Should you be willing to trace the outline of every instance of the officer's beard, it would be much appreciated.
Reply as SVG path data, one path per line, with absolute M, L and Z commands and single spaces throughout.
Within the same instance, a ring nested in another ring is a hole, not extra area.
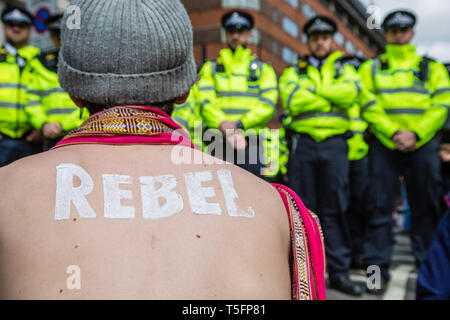
M 8 38 L 5 40 L 12 46 L 17 49 L 20 49 L 24 47 L 28 44 L 29 40 L 30 39 L 26 39 L 22 41 L 16 42 Z
M 240 44 L 234 45 L 230 43 L 229 42 L 228 47 L 232 50 L 233 54 L 234 54 L 238 47 L 241 46 L 245 49 L 247 48 L 247 43 Z

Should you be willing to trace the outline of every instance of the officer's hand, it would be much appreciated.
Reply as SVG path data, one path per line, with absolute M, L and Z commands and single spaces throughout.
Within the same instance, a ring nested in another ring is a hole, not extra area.
M 219 129 L 225 137 L 226 136 L 233 135 L 237 129 L 237 126 L 235 122 L 229 121 L 224 121 L 219 125 Z
M 3 137 L 0 133 L 0 142 L 3 138 Z
M 63 132 L 62 127 L 60 124 L 56 123 L 45 123 L 42 129 L 42 131 L 45 137 L 50 139 L 54 139 L 56 138 Z
M 450 144 L 446 143 L 444 144 L 442 144 L 441 147 L 439 154 L 442 161 L 442 162 L 449 163 L 450 161 Z
M 393 140 L 398 150 L 402 152 L 411 152 L 415 150 L 416 148 L 415 146 L 417 142 L 417 138 L 415 133 L 413 131 L 401 130 L 394 135 Z
M 42 140 L 42 136 L 41 131 L 37 130 L 38 129 L 33 129 L 31 133 L 27 136 L 26 137 L 26 141 L 30 143 L 37 143 L 41 141 Z

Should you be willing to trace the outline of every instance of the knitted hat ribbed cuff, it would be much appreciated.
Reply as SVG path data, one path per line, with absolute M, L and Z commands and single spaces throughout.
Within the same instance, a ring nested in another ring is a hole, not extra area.
M 165 102 L 179 97 L 188 92 L 194 83 L 197 75 L 195 62 L 192 55 L 183 65 L 170 70 L 156 72 L 143 74 L 121 74 L 84 72 L 76 69 L 68 65 L 64 59 L 63 55 L 59 56 L 59 80 L 62 88 L 66 90 L 70 95 L 92 103 L 111 106 L 121 104 L 131 104 L 144 105 L 150 103 Z

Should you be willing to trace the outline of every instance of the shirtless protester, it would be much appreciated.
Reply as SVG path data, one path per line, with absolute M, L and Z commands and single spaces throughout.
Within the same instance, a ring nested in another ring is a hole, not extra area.
M 80 28 L 69 27 L 68 16 L 64 18 L 59 66 L 60 83 L 80 108 L 86 106 L 93 115 L 79 128 L 69 134 L 53 150 L 18 161 L 0 170 L 0 298 L 7 299 L 320 299 L 325 298 L 323 248 L 318 223 L 289 189 L 271 185 L 232 164 L 221 163 L 191 147 L 191 142 L 169 116 L 173 103 L 182 103 L 197 77 L 192 48 L 192 29 L 188 15 L 179 0 L 77 0 L 70 3 L 80 8 Z M 183 161 L 183 154 L 189 154 L 203 161 Z

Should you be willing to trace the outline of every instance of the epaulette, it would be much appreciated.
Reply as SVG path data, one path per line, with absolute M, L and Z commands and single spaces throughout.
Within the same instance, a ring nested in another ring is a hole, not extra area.
M 307 74 L 307 67 L 309 66 L 308 57 L 304 57 L 300 56 L 298 58 L 297 67 L 296 65 L 297 72 L 299 75 L 303 75 Z
M 337 59 L 336 62 L 338 62 L 342 64 L 343 65 L 347 65 L 347 64 L 352 66 L 356 69 L 359 69 L 360 65 L 364 63 L 365 60 L 357 56 L 353 55 L 348 55 L 350 56 L 344 56 Z
M 6 49 L 2 47 L 1 49 L 0 47 L 0 63 L 2 62 L 6 62 L 7 60 L 7 53 Z
M 39 60 L 42 64 L 45 67 L 49 70 L 53 72 L 57 73 L 58 61 L 58 53 L 56 52 L 51 52 L 47 53 L 41 53 L 38 57 Z

